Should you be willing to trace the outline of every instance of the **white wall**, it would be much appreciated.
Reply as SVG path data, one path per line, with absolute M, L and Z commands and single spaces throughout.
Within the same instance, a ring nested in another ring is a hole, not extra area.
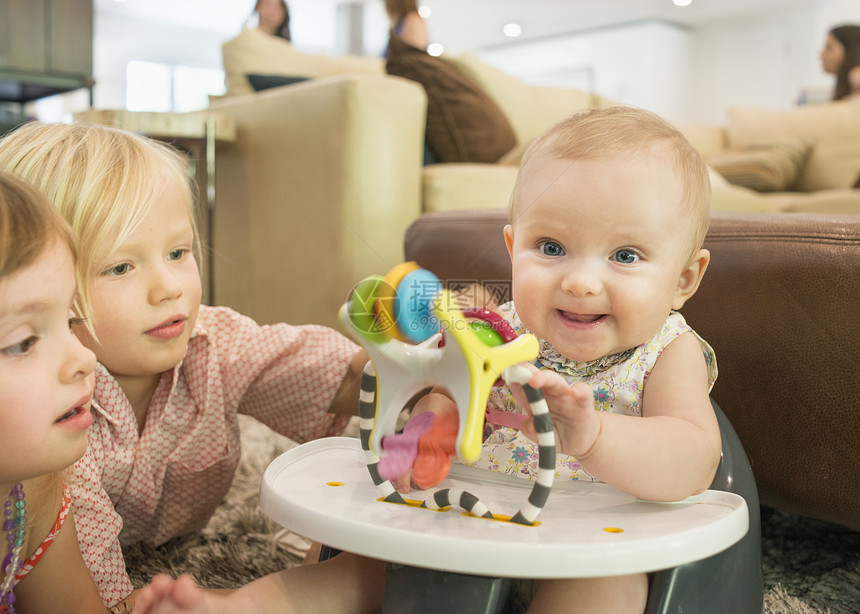
M 835 23 L 851 20 L 846 10 L 840 18 L 824 18 L 821 9 L 805 8 L 777 15 L 764 16 L 757 19 L 727 22 L 696 30 L 694 53 L 696 70 L 691 83 L 692 102 L 701 121 L 722 122 L 726 120 L 726 110 L 733 106 L 758 106 L 772 108 L 788 108 L 797 104 L 802 90 L 815 90 L 828 98 L 833 86 L 833 77 L 823 72 L 818 57 L 828 30 Z M 860 21 L 860 10 L 854 9 L 854 20 Z
M 230 37 L 224 33 L 202 30 L 191 30 L 187 27 L 179 28 L 161 23 L 125 20 L 112 15 L 97 15 L 95 22 L 94 47 L 94 77 L 96 84 L 94 91 L 95 108 L 104 109 L 124 108 L 126 87 L 125 68 L 129 61 L 137 60 L 218 69 L 222 68 L 220 44 Z
M 691 31 L 687 28 L 660 21 L 647 21 L 496 47 L 478 52 L 484 61 L 528 82 L 543 85 L 557 85 L 593 91 L 617 101 L 651 109 L 673 121 L 690 121 L 689 87 L 691 68 L 689 60 L 693 43 Z

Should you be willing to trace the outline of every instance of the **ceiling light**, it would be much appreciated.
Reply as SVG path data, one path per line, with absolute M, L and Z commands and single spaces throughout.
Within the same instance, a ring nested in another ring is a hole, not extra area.
M 676 6 L 683 7 L 689 6 L 691 4 L 692 0 L 673 0 L 673 2 Z
M 422 5 L 418 7 L 418 12 L 421 17 L 425 19 L 429 18 L 431 16 L 432 12 L 430 7 L 426 5 Z
M 519 37 L 522 33 L 522 28 L 519 24 L 515 23 L 509 23 L 504 26 L 502 30 L 505 36 L 513 38 Z
M 430 43 L 427 48 L 427 52 L 429 55 L 439 57 L 444 51 L 444 46 L 439 43 Z

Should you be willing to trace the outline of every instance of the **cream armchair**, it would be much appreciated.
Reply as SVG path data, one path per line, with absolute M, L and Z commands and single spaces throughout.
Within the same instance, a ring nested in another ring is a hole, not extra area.
M 353 285 L 365 276 L 387 270 L 402 259 L 402 238 L 406 228 L 421 212 L 421 183 L 423 127 L 426 98 L 419 84 L 376 74 L 325 78 L 218 101 L 212 108 L 236 119 L 237 141 L 219 146 L 216 169 L 216 202 L 213 221 L 214 299 L 219 304 L 228 305 L 264 323 L 280 322 L 336 324 L 336 313 Z

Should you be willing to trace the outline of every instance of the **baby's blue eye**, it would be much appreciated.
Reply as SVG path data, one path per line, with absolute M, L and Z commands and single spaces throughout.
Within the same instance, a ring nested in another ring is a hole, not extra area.
M 625 264 L 631 264 L 639 260 L 639 256 L 632 250 L 627 249 L 623 249 L 616 252 L 613 256 L 613 260 L 620 263 Z
M 564 249 L 557 242 L 551 241 L 544 241 L 539 245 L 539 249 L 542 254 L 549 256 L 560 256 L 564 254 Z
M 176 249 L 169 252 L 168 257 L 169 260 L 180 260 L 188 251 L 184 249 Z

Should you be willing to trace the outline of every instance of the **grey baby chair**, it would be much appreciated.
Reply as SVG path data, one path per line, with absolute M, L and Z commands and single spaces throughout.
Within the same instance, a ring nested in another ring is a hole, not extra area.
M 748 458 L 734 429 L 725 414 L 712 399 L 712 404 L 718 420 L 722 439 L 722 458 L 710 489 L 736 493 L 745 499 L 749 513 L 749 530 L 741 540 L 726 550 L 703 560 L 654 573 L 645 614 L 762 614 L 763 598 L 760 508 L 757 488 Z
M 758 492 L 747 456 L 733 427 L 719 406 L 712 399 L 712 404 L 718 420 L 722 442 L 722 458 L 710 489 L 736 493 L 745 499 L 749 513 L 749 531 L 739 542 L 724 551 L 706 559 L 653 573 L 646 614 L 761 614 L 763 607 L 760 514 Z M 383 614 L 438 614 L 442 612 L 462 612 L 470 614 L 504 614 L 506 610 L 512 580 L 505 578 L 477 576 L 389 564 L 387 575 Z M 320 559 L 328 558 L 337 552 L 324 547 Z

